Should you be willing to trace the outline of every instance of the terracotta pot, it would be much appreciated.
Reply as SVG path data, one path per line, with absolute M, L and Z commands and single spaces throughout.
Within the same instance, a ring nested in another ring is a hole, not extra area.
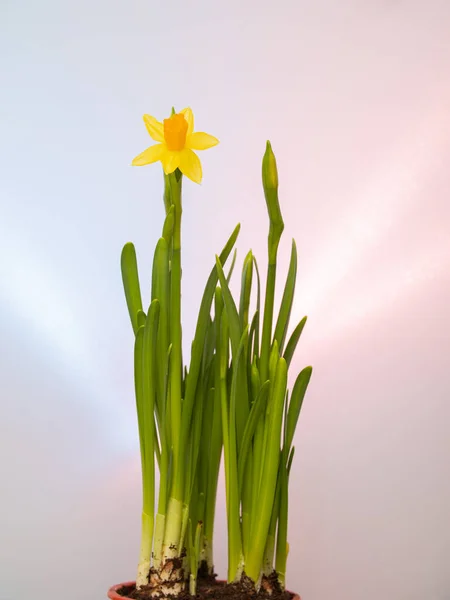
M 126 582 L 115 585 L 111 587 L 108 591 L 107 595 L 110 600 L 123 600 L 127 598 L 121 595 L 117 593 L 117 590 L 127 586 L 133 586 L 135 585 L 135 581 L 130 581 L 132 582 Z
M 136 585 L 134 581 L 126 582 L 115 585 L 110 588 L 107 595 L 110 600 L 127 600 L 127 597 L 122 596 L 116 592 L 123 587 L 132 586 Z M 300 595 L 290 592 L 293 595 L 292 600 L 301 600 Z

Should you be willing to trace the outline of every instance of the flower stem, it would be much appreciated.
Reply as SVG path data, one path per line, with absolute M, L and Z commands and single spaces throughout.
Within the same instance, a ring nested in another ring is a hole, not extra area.
M 171 426 L 171 436 L 173 452 L 173 476 L 171 497 L 181 502 L 183 498 L 183 483 L 182 470 L 180 462 L 181 401 L 182 353 L 181 306 L 181 221 L 182 213 L 181 190 L 182 177 L 175 172 L 169 176 L 171 199 L 174 206 L 174 224 L 172 246 L 170 305 L 170 335 L 171 339 L 170 382 Z

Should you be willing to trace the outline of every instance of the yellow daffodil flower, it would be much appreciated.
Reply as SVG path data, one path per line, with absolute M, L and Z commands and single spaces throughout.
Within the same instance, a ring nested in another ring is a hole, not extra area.
M 196 183 L 200 183 L 202 179 L 202 168 L 200 160 L 193 150 L 204 150 L 219 144 L 218 139 L 206 133 L 200 132 L 194 132 L 194 117 L 191 108 L 185 108 L 180 113 L 176 113 L 161 123 L 151 116 L 147 114 L 143 117 L 146 128 L 152 139 L 159 143 L 150 147 L 133 159 L 132 166 L 142 166 L 156 162 L 161 161 L 165 173 L 170 174 L 178 168 L 186 176 Z

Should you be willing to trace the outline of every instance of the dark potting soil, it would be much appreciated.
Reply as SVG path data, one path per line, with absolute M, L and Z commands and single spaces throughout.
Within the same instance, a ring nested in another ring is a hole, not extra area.
M 239 582 L 228 584 L 215 578 L 217 577 L 201 571 L 200 569 L 197 583 L 197 592 L 196 596 L 191 596 L 188 590 L 177 596 L 177 600 L 270 600 L 292 600 L 293 596 L 290 592 L 282 591 L 280 587 L 275 573 L 267 578 L 264 578 L 259 592 L 256 592 L 253 582 L 244 575 Z M 136 590 L 135 586 L 125 586 L 117 591 L 118 593 L 126 598 L 130 598 L 134 600 L 155 600 L 151 593 L 152 589 L 148 586 L 143 586 L 140 590 Z M 174 598 L 174 596 L 169 595 L 160 597 L 167 598 Z

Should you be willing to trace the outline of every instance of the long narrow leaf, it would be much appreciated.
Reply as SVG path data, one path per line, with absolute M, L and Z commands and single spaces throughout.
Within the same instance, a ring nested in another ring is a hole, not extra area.
M 157 336 L 157 368 L 156 375 L 158 390 L 156 400 L 157 412 L 161 434 L 162 452 L 167 454 L 165 434 L 162 424 L 166 421 L 167 397 L 168 359 L 167 351 L 169 346 L 169 287 L 170 283 L 169 266 L 169 251 L 167 242 L 164 238 L 160 238 L 155 248 L 152 273 L 152 299 L 158 299 L 160 306 L 160 311 L 159 324 Z M 167 457 L 165 455 L 164 463 Z
M 156 357 L 156 338 L 158 326 L 159 314 L 159 302 L 155 299 L 151 304 L 149 309 L 143 336 L 142 359 L 142 396 L 144 419 L 144 438 L 145 460 L 144 486 L 146 490 L 146 497 L 144 509 L 144 513 L 149 516 L 149 522 L 151 530 L 150 540 L 153 538 L 155 498 L 155 428 L 154 412 L 156 390 L 155 379 Z
M 296 327 L 291 335 L 283 355 L 287 363 L 289 368 L 294 353 L 303 330 L 307 320 L 306 315 L 299 323 Z
M 255 327 L 255 337 L 253 347 L 253 355 L 257 356 L 258 366 L 259 364 L 259 354 L 260 326 L 261 304 L 261 287 L 259 270 L 257 262 L 255 257 L 253 257 L 254 266 L 255 266 L 257 286 L 257 291 L 256 310 L 255 314 L 256 318 Z
M 229 283 L 230 283 L 232 275 L 233 274 L 236 262 L 237 254 L 237 249 L 235 249 L 233 253 L 233 255 L 229 269 L 226 279 L 228 284 Z
M 242 336 L 238 312 L 230 290 L 226 281 L 220 261 L 216 256 L 219 280 L 222 287 L 222 291 L 225 308 L 227 312 L 230 331 L 230 338 L 232 350 L 233 363 L 236 363 L 240 345 L 242 340 Z M 247 372 L 245 360 L 248 349 L 248 327 L 247 325 L 245 337 L 244 359 L 237 372 L 239 393 L 239 402 L 237 405 L 236 419 L 238 452 L 239 452 L 245 427 L 249 412 Z
M 285 583 L 286 566 L 287 560 L 287 538 L 288 516 L 288 477 L 286 465 L 284 461 L 281 461 L 279 470 L 280 490 L 279 509 L 277 535 L 276 554 L 276 559 L 275 568 L 281 588 L 284 589 Z
M 209 454 L 207 462 L 207 490 L 205 500 L 205 513 L 204 530 L 205 558 L 209 571 L 213 572 L 214 565 L 212 544 L 214 528 L 214 521 L 219 470 L 222 451 L 223 436 L 222 427 L 222 416 L 220 392 L 220 367 L 221 357 L 220 352 L 221 344 L 220 331 L 223 306 L 222 292 L 220 287 L 217 287 L 215 292 L 214 307 L 214 320 L 215 342 L 216 354 L 213 366 L 214 372 L 214 387 L 211 391 L 213 406 L 213 413 Z
M 284 290 L 281 303 L 278 317 L 275 329 L 274 337 L 278 342 L 281 355 L 282 354 L 288 327 L 293 301 L 295 289 L 297 269 L 297 254 L 295 241 L 292 239 L 292 246 L 290 262 Z
M 249 319 L 248 315 L 249 311 L 253 272 L 253 256 L 251 251 L 245 256 L 241 279 L 241 289 L 239 310 L 241 330 L 242 330 L 248 325 Z
M 134 333 L 136 334 L 139 326 L 138 321 L 138 312 L 142 310 L 142 302 L 139 281 L 135 248 L 133 244 L 130 242 L 124 245 L 121 255 L 121 268 L 123 284 L 128 310 Z
M 278 362 L 273 390 L 272 408 L 270 412 L 270 422 L 269 435 L 267 439 L 267 449 L 265 454 L 264 477 L 261 482 L 260 497 L 258 512 L 252 525 L 252 543 L 246 563 L 246 573 L 254 582 L 258 580 L 262 566 L 264 552 L 266 545 L 275 494 L 280 455 L 280 447 L 283 411 L 287 381 L 287 365 L 284 359 L 280 358 Z
M 259 314 L 257 310 L 254 315 L 250 326 L 249 339 L 249 361 L 252 362 L 254 357 L 258 357 L 258 351 L 259 353 L 257 338 L 257 331 L 259 327 Z
M 238 425 L 237 402 L 238 393 L 240 392 L 239 385 L 246 343 L 248 339 L 248 326 L 242 334 L 237 351 L 236 355 L 233 359 L 233 370 L 230 399 L 229 418 L 229 467 L 228 471 L 229 477 L 227 484 L 229 491 L 229 509 L 228 513 L 231 524 L 229 531 L 230 538 L 229 542 L 231 551 L 229 558 L 230 562 L 228 579 L 235 580 L 239 577 L 239 566 L 241 561 L 242 549 L 242 542 L 240 521 L 238 475 L 238 465 L 237 461 L 238 451 Z
M 261 417 L 265 411 L 267 398 L 269 390 L 269 383 L 267 380 L 260 389 L 258 396 L 252 406 L 247 423 L 245 428 L 240 451 L 238 465 L 238 471 L 239 489 L 242 489 L 246 462 L 247 457 L 256 428 Z
M 294 456 L 295 454 L 295 447 L 292 447 L 290 452 L 287 464 L 287 471 L 289 477 L 290 473 Z
M 143 394 L 143 357 L 144 335 L 144 327 L 139 327 L 136 333 L 134 348 L 134 376 L 136 403 L 137 418 L 139 434 L 141 461 L 143 478 L 145 471 L 145 423 L 144 418 L 145 416 Z
M 312 367 L 309 366 L 303 369 L 297 377 L 292 393 L 287 416 L 286 435 L 286 449 L 289 453 L 292 442 L 303 401 L 312 373 Z
M 211 272 L 206 285 L 201 304 L 193 343 L 190 365 L 189 374 L 186 384 L 185 397 L 184 396 L 181 430 L 181 437 L 180 448 L 184 448 L 186 444 L 186 440 L 188 435 L 199 372 L 201 367 L 201 363 L 203 351 L 203 346 L 210 315 L 211 307 L 217 282 L 217 269 L 215 266 Z M 240 229 L 240 225 L 238 225 L 233 232 L 226 244 L 220 255 L 220 260 L 223 264 L 228 257 L 235 243 Z
M 236 360 L 239 345 L 242 333 L 240 323 L 239 314 L 237 308 L 225 277 L 220 259 L 216 255 L 216 262 L 217 272 L 222 290 L 223 298 L 226 310 L 227 310 L 230 330 L 230 338 L 232 349 L 233 359 Z

